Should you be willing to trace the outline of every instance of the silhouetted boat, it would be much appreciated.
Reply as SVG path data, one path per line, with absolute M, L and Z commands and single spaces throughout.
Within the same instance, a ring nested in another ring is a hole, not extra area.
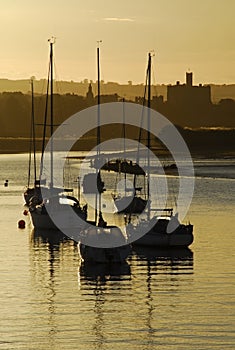
M 81 256 L 85 262 L 96 263 L 121 263 L 125 262 L 131 252 L 131 248 L 127 241 L 127 239 L 122 232 L 118 227 L 114 226 L 97 227 L 95 226 L 94 228 L 90 227 L 82 231 L 81 234 L 80 252 Z M 120 246 L 115 246 L 115 243 Z M 121 246 L 118 244 L 124 244 Z M 114 247 L 110 247 L 110 246 L 114 245 Z
M 60 223 L 60 229 L 68 229 L 70 228 L 75 229 L 78 221 L 74 222 L 72 214 L 75 212 L 84 222 L 81 226 L 76 228 L 78 229 L 82 229 L 86 223 L 87 215 L 87 206 L 81 207 L 79 201 L 74 197 L 64 193 L 66 190 L 62 188 L 58 188 L 54 187 L 53 170 L 53 147 L 51 147 L 50 158 L 50 182 L 48 187 L 43 188 L 44 200 L 41 204 L 38 204 L 38 197 L 36 196 L 31 197 L 29 201 L 29 210 L 33 226 L 37 229 L 56 230 L 58 229 L 54 222 L 49 214 L 53 210 L 55 221 Z M 51 137 L 53 134 L 54 121 L 53 114 L 53 47 L 54 41 L 49 39 L 50 43 L 50 66 L 49 64 L 50 80 L 48 77 L 48 87 L 50 82 L 50 114 L 50 129 Z M 43 140 L 45 140 L 47 121 L 47 113 L 45 113 L 44 128 L 44 135 Z M 44 144 L 42 150 L 42 156 L 44 151 Z M 39 194 L 41 192 L 41 188 L 38 188 Z M 42 167 L 42 160 L 41 162 L 41 169 Z
M 77 229 L 78 232 L 86 226 L 87 214 L 87 210 L 86 206 L 80 207 L 79 201 L 75 197 L 66 195 L 62 193 L 51 196 L 44 202 L 39 205 L 33 205 L 33 203 L 30 204 L 29 209 L 31 220 L 33 225 L 36 229 L 45 230 L 59 230 L 55 222 L 59 223 L 60 226 L 59 229 L 68 231 L 70 229 L 71 231 Z M 76 219 L 73 215 L 74 211 L 82 220 L 79 227 Z M 49 213 L 53 211 L 53 220 Z
M 101 211 L 101 192 L 96 190 L 95 211 L 95 220 L 88 228 L 81 231 L 80 236 L 80 254 L 85 262 L 96 263 L 121 263 L 125 261 L 130 253 L 131 250 L 126 237 L 118 227 L 106 224 Z M 99 54 L 99 45 L 97 51 L 98 91 L 97 127 L 97 152 L 95 160 L 98 165 L 100 162 L 100 151 L 99 147 L 100 143 L 100 77 Z M 100 173 L 98 166 L 95 174 L 96 176 Z
M 148 221 L 141 221 L 137 226 L 133 226 L 128 232 L 131 237 L 140 237 L 134 241 L 132 246 L 139 245 L 151 246 L 164 247 L 187 247 L 192 244 L 194 239 L 193 234 L 193 225 L 189 224 L 184 224 L 176 223 L 178 224 L 177 228 L 172 231 L 168 232 L 169 226 L 178 219 L 172 214 L 168 216 L 166 215 L 155 216 Z M 144 235 L 141 233 L 146 232 Z
M 178 216 L 173 214 L 173 208 L 151 209 L 151 204 L 148 200 L 147 209 L 147 219 L 141 221 L 135 226 L 130 224 L 128 231 L 130 237 L 133 245 L 141 245 L 163 247 L 187 247 L 192 244 L 194 238 L 193 235 L 193 225 L 189 224 L 181 224 L 178 220 Z M 151 84 L 151 54 L 149 54 L 147 74 L 148 90 L 148 107 L 150 110 Z M 148 185 L 147 188 L 148 192 L 146 197 L 150 200 L 150 168 L 148 165 L 147 172 Z M 150 132 L 148 132 L 148 149 L 151 149 L 150 138 Z M 155 211 L 154 217 L 151 217 L 151 211 Z M 150 162 L 148 158 L 148 163 L 150 166 Z M 147 117 L 150 118 L 149 112 Z M 147 232 L 144 235 L 143 232 Z

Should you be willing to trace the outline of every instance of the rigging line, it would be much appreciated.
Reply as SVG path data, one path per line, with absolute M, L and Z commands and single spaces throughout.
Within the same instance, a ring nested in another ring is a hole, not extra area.
M 42 144 L 41 157 L 40 174 L 40 181 L 41 179 L 43 167 L 43 159 L 45 147 L 46 136 L 47 120 L 48 108 L 49 90 L 49 88 L 50 72 L 51 66 L 49 62 L 48 76 L 47 79 L 47 83 L 46 100 L 45 110 L 44 119 L 43 137 Z
M 120 171 L 116 172 L 115 180 L 115 183 L 114 190 L 115 188 L 114 192 L 114 196 L 117 196 L 118 195 L 117 186 L 119 180 L 120 182 Z M 120 169 L 120 162 L 119 164 L 119 171 Z
M 28 188 L 30 184 L 31 171 L 32 155 L 32 149 L 33 147 L 33 152 L 34 158 L 33 156 L 34 162 L 34 184 L 35 186 L 36 178 L 36 154 L 35 135 L 35 129 L 34 110 L 34 96 L 33 83 L 33 79 L 32 77 L 30 81 L 31 87 L 31 121 L 30 140 L 30 144 L 29 159 L 28 178 Z
M 104 94 L 104 95 L 108 93 L 107 87 L 106 87 L 105 83 L 102 82 L 105 82 L 104 74 L 104 70 L 102 66 L 102 70 L 101 68 L 100 70 L 101 66 L 99 66 L 99 89 L 101 90 L 96 93 L 99 94 L 99 92 Z M 97 43 L 99 48 L 100 44 L 104 41 L 100 40 Z M 104 64 L 103 66 L 105 66 Z
M 118 181 L 121 181 L 121 169 L 122 161 L 126 162 L 126 133 L 125 122 L 126 124 L 125 117 L 125 100 L 123 97 L 122 104 L 123 117 L 122 126 L 122 130 L 120 142 L 120 150 L 122 147 L 121 142 L 122 144 L 122 137 L 123 139 L 123 159 L 120 158 L 119 162 L 118 163 L 118 171 L 116 175 L 115 186 L 116 192 L 117 194 L 117 185 Z M 126 172 L 124 172 L 124 178 L 125 194 L 126 196 L 126 183 L 127 181 Z
M 138 142 L 137 160 L 138 162 L 139 160 L 139 150 L 142 136 L 143 122 L 144 118 L 144 114 L 145 110 L 144 107 L 146 104 L 147 85 L 148 81 L 148 69 L 149 69 L 147 66 L 146 76 L 144 92 L 142 107 L 141 120 L 140 124 L 140 128 Z
M 38 111 L 40 111 L 41 113 L 41 111 L 44 107 L 45 90 L 45 86 L 47 83 L 47 79 L 42 79 L 39 81 L 42 81 L 42 86 L 39 93 L 39 97 L 36 98 L 35 101 L 37 103 Z M 39 124 L 34 124 L 37 125 Z
M 105 79 L 104 81 L 103 68 L 101 72 L 100 70 L 100 77 L 101 75 L 100 79 L 101 77 L 100 82 L 100 86 L 101 90 L 100 88 L 100 93 L 104 93 L 102 94 L 104 95 L 108 94 L 108 91 L 105 82 L 104 84 Z
M 31 117 L 31 121 L 30 136 L 30 140 L 29 155 L 28 173 L 28 183 L 27 187 L 29 188 L 30 182 L 31 172 L 31 168 L 32 152 L 32 143 L 33 127 L 32 119 Z
M 41 82 L 42 80 L 42 84 L 40 92 L 41 97 L 42 97 L 45 90 L 45 87 L 47 83 L 47 79 L 45 78 L 40 80 Z
M 35 133 L 35 122 L 34 105 L 34 88 L 33 79 L 31 79 L 31 90 L 32 96 L 31 94 L 32 104 L 31 116 L 32 122 L 32 133 L 33 151 L 34 169 L 34 184 L 35 184 L 37 176 L 36 167 L 36 152 Z
M 124 146 L 123 144 L 124 150 L 124 161 L 126 161 L 126 130 L 125 123 L 126 125 L 125 114 L 125 100 L 123 97 L 123 134 Z M 124 174 L 124 179 L 125 193 L 125 197 L 126 195 L 127 179 L 126 172 Z
M 40 111 L 42 109 L 40 108 L 44 102 L 44 96 L 45 86 L 47 86 L 48 82 L 48 78 L 43 78 L 38 81 L 37 86 L 39 86 L 38 91 L 39 96 L 40 94 L 39 100 L 39 102 L 38 105 Z M 42 81 L 42 86 L 41 84 Z M 35 81 L 37 81 L 36 79 Z
M 155 96 L 159 95 L 157 93 L 157 81 L 155 72 L 154 67 L 154 65 L 152 65 L 152 72 L 153 86 L 152 84 L 154 92 Z
M 146 75 L 145 80 L 145 86 L 144 90 L 143 103 L 141 116 L 140 125 L 139 133 L 138 144 L 137 150 L 136 163 L 137 164 L 139 163 L 140 155 L 140 147 L 142 135 L 143 122 L 144 118 L 144 114 L 145 110 L 144 107 L 146 103 L 147 86 L 148 78 L 148 71 L 149 67 L 147 67 Z M 134 192 L 136 187 L 137 176 L 138 175 L 134 174 L 134 182 L 133 180 Z M 135 195 L 135 192 L 134 193 Z
M 59 77 L 57 66 L 55 62 L 55 58 L 54 61 L 53 65 L 54 63 L 55 80 L 54 78 L 57 93 L 62 95 L 63 94 L 62 89 L 61 81 Z
M 136 160 L 136 164 L 140 163 L 139 162 L 140 156 L 140 144 L 142 135 L 142 131 L 144 116 L 145 108 L 144 108 L 146 105 L 146 98 L 148 82 L 149 74 L 149 63 L 148 63 L 146 71 L 145 82 L 144 92 L 141 117 L 140 124 L 140 126 L 138 142 L 137 153 Z M 134 197 L 136 194 L 136 190 L 137 174 L 134 174 L 133 186 L 134 188 Z M 145 176 L 144 179 L 144 193 L 145 199 L 147 198 L 146 193 L 146 187 Z M 128 218 L 128 223 L 132 222 L 131 221 L 131 218 L 132 214 L 130 211 Z

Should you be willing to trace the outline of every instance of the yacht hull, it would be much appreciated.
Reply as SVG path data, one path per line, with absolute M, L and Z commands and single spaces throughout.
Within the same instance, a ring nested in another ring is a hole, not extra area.
M 120 263 L 125 262 L 131 251 L 130 245 L 127 242 L 126 238 L 118 227 L 114 226 L 107 226 L 101 227 L 97 226 L 92 228 L 91 227 L 81 233 L 80 250 L 80 254 L 84 262 L 97 263 Z
M 87 224 L 86 220 L 87 218 L 87 214 L 79 210 L 74 212 L 83 220 L 78 222 L 76 216 L 72 215 L 73 213 L 65 209 L 61 208 L 61 212 L 58 213 L 57 216 L 54 216 L 54 220 L 59 224 L 58 228 L 46 210 L 43 211 L 41 208 L 36 208 L 30 212 L 31 222 L 35 229 L 44 230 L 59 230 L 57 229 L 64 230 L 71 230 L 71 236 L 73 232 L 77 233 L 76 236 Z
M 191 225 L 180 225 L 176 230 L 171 233 L 167 233 L 167 231 L 162 231 L 158 230 L 155 228 L 152 229 L 143 236 L 133 242 L 132 244 L 135 245 L 155 246 L 160 247 L 186 247 L 190 246 L 193 242 L 194 241 L 193 230 L 193 226 Z

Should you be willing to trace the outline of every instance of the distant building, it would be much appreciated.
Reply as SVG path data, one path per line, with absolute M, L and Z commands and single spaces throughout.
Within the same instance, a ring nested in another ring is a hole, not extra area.
M 94 102 L 94 95 L 92 90 L 92 86 L 90 82 L 88 89 L 87 94 L 86 92 L 86 97 L 88 104 L 93 104 Z
M 200 84 L 197 86 L 193 85 L 193 72 L 186 72 L 186 84 L 181 84 L 178 80 L 175 85 L 167 85 L 167 103 L 172 107 L 177 107 L 178 109 L 182 107 L 187 110 L 189 108 L 190 110 L 195 107 L 199 108 L 201 107 L 205 107 L 211 104 L 211 90 L 210 86 L 203 86 Z
M 120 98 L 119 98 L 118 94 L 114 93 L 116 94 L 111 94 L 101 95 L 100 98 L 100 102 L 102 103 L 117 102 L 118 102 Z M 95 98 L 96 100 L 96 104 L 98 100 L 98 99 L 97 95 Z

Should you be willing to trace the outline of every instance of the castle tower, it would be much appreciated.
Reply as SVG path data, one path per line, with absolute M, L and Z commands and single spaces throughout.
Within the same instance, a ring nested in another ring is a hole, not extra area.
M 188 86 L 192 86 L 193 84 L 193 73 L 191 72 L 186 72 L 186 85 Z

